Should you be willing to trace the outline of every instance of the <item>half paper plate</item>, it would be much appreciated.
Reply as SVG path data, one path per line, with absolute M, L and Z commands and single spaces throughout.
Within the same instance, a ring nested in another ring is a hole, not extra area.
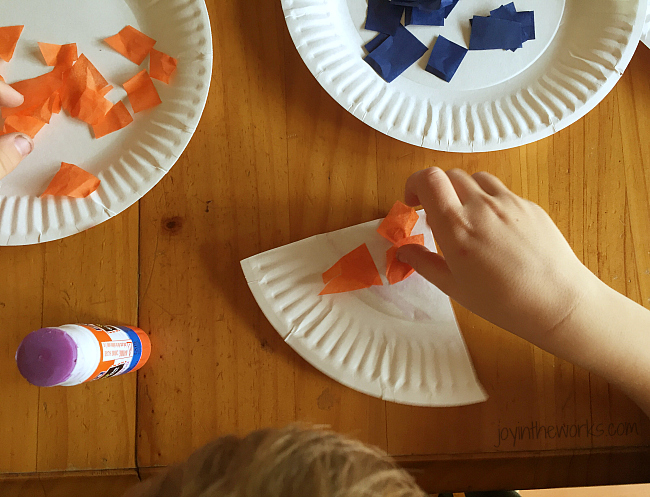
M 368 0 L 281 0 L 290 34 L 304 62 L 326 91 L 347 110 L 370 126 L 394 138 L 431 149 L 465 152 L 497 150 L 518 146 L 546 137 L 578 120 L 604 98 L 618 80 L 637 47 L 644 23 L 647 0 L 515 0 L 516 10 L 534 10 L 536 20 L 536 38 L 515 52 L 497 50 L 469 52 L 450 83 L 446 83 L 424 70 L 429 52 L 389 85 L 383 81 L 363 60 L 365 53 L 362 46 L 375 36 L 375 32 L 363 29 Z M 468 47 L 470 30 L 468 20 L 474 15 L 485 15 L 509 0 L 460 0 L 442 27 L 408 26 L 409 30 L 430 48 L 439 34 L 463 46 Z
M 212 66 L 212 48 L 210 24 L 204 0 L 107 0 L 100 2 L 84 0 L 22 0 L 2 9 L 1 25 L 26 25 L 11 63 L 0 63 L 0 72 L 8 83 L 37 76 L 52 69 L 44 65 L 37 45 L 37 41 L 60 44 L 76 42 L 80 53 L 84 53 L 114 87 L 106 97 L 113 102 L 124 100 L 131 111 L 122 84 L 142 69 L 148 69 L 148 59 L 139 67 L 108 47 L 102 40 L 130 24 L 158 41 L 155 48 L 178 58 L 178 68 L 169 85 L 154 81 L 163 103 L 152 110 L 136 114 L 132 123 L 122 130 L 96 140 L 89 126 L 62 113 L 54 116 L 36 137 L 36 148 L 17 169 L 0 181 L 0 245 L 17 245 L 37 243 L 69 236 L 106 220 L 133 204 L 155 185 L 173 165 L 188 143 L 198 123 L 207 98 Z M 94 174 L 102 181 L 99 189 L 84 200 L 50 197 L 38 198 L 59 168 L 61 162 L 73 163 Z
M 478 381 L 470 358 L 457 324 L 449 298 L 421 276 L 414 274 L 403 282 L 389 286 L 385 277 L 386 265 L 385 259 L 390 243 L 377 234 L 378 220 L 319 235 L 248 258 L 241 263 L 250 288 L 266 317 L 289 345 L 316 368 L 343 384 L 364 393 L 387 400 L 407 404 L 427 406 L 446 406 L 471 404 L 486 400 L 487 396 Z M 341 257 L 366 242 L 385 285 L 341 294 L 318 296 L 323 287 L 321 274 Z M 418 211 L 420 218 L 412 234 L 425 234 L 425 246 L 435 251 L 435 245 L 423 211 Z

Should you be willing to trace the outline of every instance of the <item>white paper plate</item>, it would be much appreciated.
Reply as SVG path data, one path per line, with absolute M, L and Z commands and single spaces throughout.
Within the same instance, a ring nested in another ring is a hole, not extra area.
M 650 0 L 648 0 L 646 14 L 645 21 L 641 37 L 641 41 L 647 46 L 650 47 Z
M 130 24 L 157 40 L 156 48 L 177 58 L 178 68 L 170 85 L 154 81 L 163 103 L 155 108 L 135 115 L 134 122 L 122 130 L 95 141 L 88 125 L 62 113 L 53 116 L 51 122 L 36 137 L 36 148 L 17 169 L 0 181 L 0 245 L 18 245 L 42 242 L 75 234 L 110 218 L 133 204 L 155 185 L 173 165 L 188 143 L 199 121 L 208 94 L 212 65 L 212 47 L 210 23 L 204 0 L 107 0 L 100 2 L 85 0 L 19 0 L 3 5 L 0 25 L 24 24 L 25 27 L 11 63 L 0 63 L 0 72 L 9 83 L 42 74 L 51 70 L 43 64 L 37 45 L 38 41 L 62 44 L 76 42 L 80 53 L 84 53 L 114 87 L 107 97 L 111 101 L 123 100 L 131 111 L 122 84 L 142 68 L 148 68 L 148 59 L 139 67 L 111 49 L 102 40 Z M 38 198 L 63 162 L 74 163 L 96 175 L 101 181 L 100 188 L 86 199 Z
M 281 0 L 290 34 L 304 62 L 327 92 L 351 113 L 372 127 L 394 138 L 427 148 L 463 152 L 497 150 L 526 144 L 550 135 L 574 122 L 594 107 L 612 88 L 629 62 L 641 36 L 646 8 L 646 0 L 514 0 L 517 10 L 535 10 L 537 39 L 524 43 L 523 48 L 515 52 L 497 50 L 468 52 L 451 83 L 446 83 L 423 70 L 430 52 L 390 84 L 384 82 L 362 59 L 365 54 L 362 46 L 377 34 L 364 28 L 367 0 Z M 465 47 L 469 43 L 469 20 L 474 15 L 485 15 L 509 0 L 460 0 L 443 27 L 409 26 L 409 30 L 430 48 L 438 33 Z
M 391 244 L 376 233 L 380 219 L 341 230 L 316 236 L 251 257 L 241 262 L 249 287 L 266 317 L 288 344 L 299 354 L 319 370 L 345 385 L 370 395 L 399 403 L 428 406 L 466 405 L 486 400 L 487 396 L 477 379 L 448 297 L 419 275 L 414 274 L 404 281 L 390 286 L 384 276 L 386 268 L 385 255 Z M 381 275 L 384 285 L 342 294 L 318 296 L 323 287 L 321 274 L 341 257 L 366 242 Z M 412 233 L 425 235 L 425 244 L 431 251 L 436 249 L 424 212 L 419 211 L 420 218 Z

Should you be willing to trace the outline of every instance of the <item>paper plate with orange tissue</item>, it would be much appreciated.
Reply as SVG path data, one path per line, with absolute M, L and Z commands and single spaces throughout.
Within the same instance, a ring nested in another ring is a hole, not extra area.
M 152 2 L 113 0 L 98 4 L 81 0 L 61 0 L 54 2 L 24 0 L 4 9 L 0 25 L 0 76 L 25 96 L 25 102 L 18 109 L 1 108 L 0 133 L 22 132 L 34 137 L 35 149 L 16 169 L 0 181 L 0 245 L 25 245 L 63 238 L 96 225 L 116 215 L 144 196 L 172 167 L 187 145 L 197 126 L 206 102 L 212 69 L 212 45 L 210 24 L 204 0 L 163 0 Z
M 487 394 L 479 382 L 448 297 L 405 264 L 395 260 L 396 249 L 403 244 L 420 244 L 435 252 L 436 246 L 424 213 L 397 203 L 384 220 L 377 220 L 318 235 L 261 253 L 240 262 L 251 292 L 268 320 L 289 346 L 321 372 L 349 387 L 372 396 L 399 403 L 424 406 L 459 406 L 486 401 Z

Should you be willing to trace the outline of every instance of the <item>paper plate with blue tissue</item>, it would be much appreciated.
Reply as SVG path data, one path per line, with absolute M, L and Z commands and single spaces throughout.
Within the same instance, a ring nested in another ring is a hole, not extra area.
M 430 0 L 281 0 L 289 32 L 303 61 L 325 90 L 348 111 L 373 128 L 401 141 L 436 150 L 463 152 L 493 151 L 523 145 L 546 137 L 578 120 L 597 105 L 615 85 L 629 62 L 642 36 L 648 0 Z

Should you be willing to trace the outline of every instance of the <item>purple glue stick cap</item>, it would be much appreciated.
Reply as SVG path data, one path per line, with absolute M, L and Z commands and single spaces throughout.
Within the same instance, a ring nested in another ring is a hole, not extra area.
M 67 380 L 71 375 L 77 360 L 77 346 L 73 339 L 64 331 L 54 328 L 44 328 L 35 331 L 26 336 L 21 343 L 16 353 L 16 360 L 18 368 L 23 377 L 33 385 L 44 387 L 55 386 Z

